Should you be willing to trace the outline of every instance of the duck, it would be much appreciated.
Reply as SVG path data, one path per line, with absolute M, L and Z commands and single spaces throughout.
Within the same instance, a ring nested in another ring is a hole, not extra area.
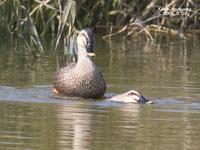
M 130 90 L 130 91 L 120 94 L 114 96 L 109 99 L 109 101 L 111 101 L 123 103 L 136 103 L 136 104 L 140 103 L 153 104 L 153 102 L 148 100 L 139 92 L 135 90 Z
M 54 90 L 53 88 L 54 93 L 64 94 L 65 96 L 72 97 L 77 97 L 86 98 L 97 99 L 103 97 L 104 94 L 106 90 L 106 83 L 100 71 L 98 70 L 91 57 L 95 55 L 94 50 L 93 52 L 93 47 L 94 39 L 93 41 L 94 34 L 92 30 L 93 29 L 87 28 L 82 30 L 81 30 L 77 38 L 78 58 L 77 62 L 72 62 L 55 72 L 53 79 L 53 84 Z

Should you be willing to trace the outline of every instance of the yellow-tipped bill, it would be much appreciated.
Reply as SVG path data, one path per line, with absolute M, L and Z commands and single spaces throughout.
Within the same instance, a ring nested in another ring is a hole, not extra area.
M 88 55 L 89 56 L 91 57 L 95 57 L 97 55 L 93 52 L 89 52 Z

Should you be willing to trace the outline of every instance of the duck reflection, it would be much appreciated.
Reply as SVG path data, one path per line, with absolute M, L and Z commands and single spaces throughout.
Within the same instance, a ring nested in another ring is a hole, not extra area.
M 122 136 L 126 137 L 128 131 L 133 139 L 135 134 L 131 134 L 134 130 L 129 131 L 131 129 L 137 128 L 137 121 L 141 106 L 137 104 L 128 105 L 126 104 L 109 101 L 84 101 L 80 101 L 76 101 L 69 105 L 63 105 L 58 107 L 58 112 L 59 132 L 59 142 L 61 149 L 71 148 L 74 150 L 80 150 L 89 149 L 94 146 L 98 148 L 102 147 L 105 148 L 111 148 L 117 146 L 117 143 L 121 143 L 119 136 L 124 137 Z M 106 142 L 109 138 L 110 142 Z
M 83 102 L 79 102 L 79 100 L 76 104 L 76 102 L 71 105 L 64 105 L 57 107 L 59 108 L 58 117 L 59 126 L 60 132 L 59 130 L 60 136 L 58 143 L 59 141 L 62 150 L 63 149 L 71 148 L 75 150 L 86 149 L 90 143 L 90 136 L 92 115 L 93 114 L 89 113 L 89 108 L 87 108 L 88 106 Z

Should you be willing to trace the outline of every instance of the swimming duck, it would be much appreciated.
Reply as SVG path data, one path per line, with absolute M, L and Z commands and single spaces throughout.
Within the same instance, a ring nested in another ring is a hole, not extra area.
M 126 103 L 143 103 L 152 104 L 153 102 L 148 100 L 138 92 L 134 90 L 130 90 L 130 91 L 120 94 L 117 95 L 110 98 L 109 100 L 112 101 Z
M 71 97 L 93 98 L 94 99 L 101 98 L 104 94 L 106 90 L 106 85 L 105 80 L 104 80 L 102 75 L 96 67 L 92 60 L 91 61 L 91 56 L 94 56 L 93 47 L 93 35 L 94 35 L 92 30 L 88 28 L 86 28 L 80 32 L 77 38 L 78 56 L 78 58 L 77 63 L 73 62 L 64 67 L 57 71 L 54 75 L 54 91 Z

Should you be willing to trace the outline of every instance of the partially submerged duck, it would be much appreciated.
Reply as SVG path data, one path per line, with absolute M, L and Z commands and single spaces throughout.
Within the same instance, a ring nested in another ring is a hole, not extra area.
M 105 80 L 104 80 L 102 75 L 96 67 L 92 60 L 90 56 L 94 56 L 93 49 L 93 33 L 91 29 L 87 28 L 87 29 L 82 30 L 79 34 L 77 38 L 78 56 L 78 58 L 77 63 L 73 62 L 62 68 L 55 73 L 54 78 L 54 89 L 53 91 L 57 93 L 72 97 L 92 98 L 94 99 L 101 98 L 104 94 L 106 90 L 106 85 Z
M 138 92 L 134 90 L 130 90 L 130 91 L 120 94 L 117 95 L 110 98 L 109 100 L 112 101 L 126 103 L 141 103 L 152 104 L 153 102 L 148 100 Z

